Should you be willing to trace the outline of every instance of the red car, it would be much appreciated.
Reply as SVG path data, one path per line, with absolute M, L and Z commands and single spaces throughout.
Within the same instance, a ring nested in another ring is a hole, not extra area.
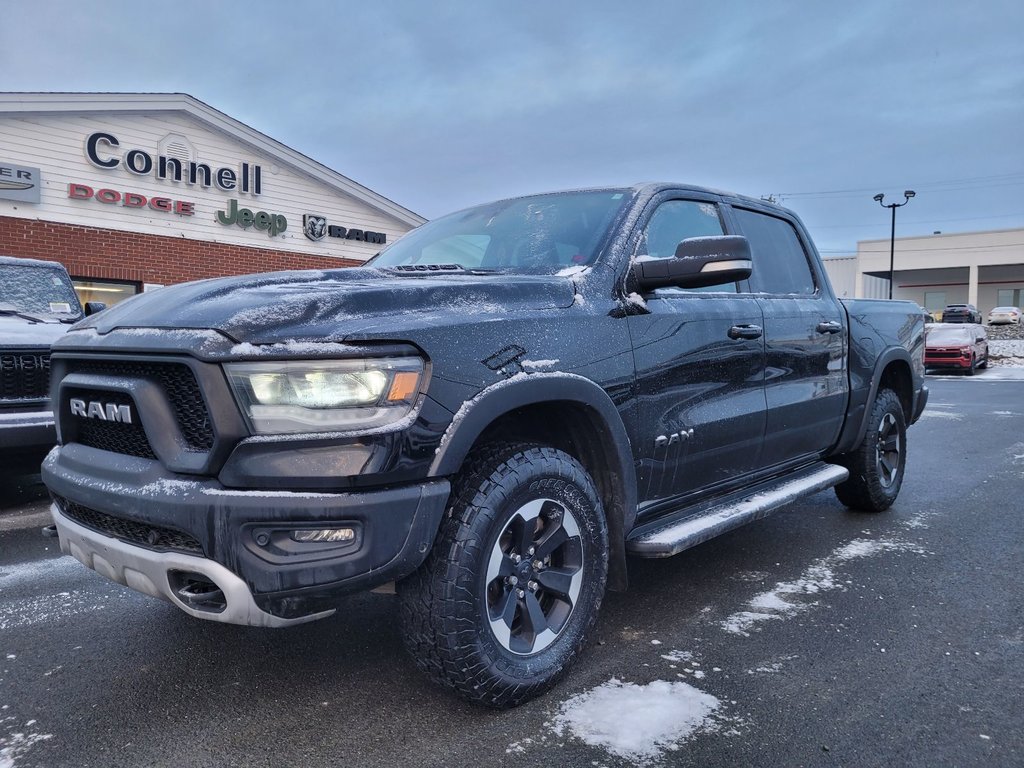
M 942 323 L 926 325 L 926 341 L 924 362 L 926 369 L 941 368 L 953 368 L 961 370 L 972 376 L 977 369 L 988 367 L 989 358 L 986 329 L 981 325 L 961 323 L 952 324 Z

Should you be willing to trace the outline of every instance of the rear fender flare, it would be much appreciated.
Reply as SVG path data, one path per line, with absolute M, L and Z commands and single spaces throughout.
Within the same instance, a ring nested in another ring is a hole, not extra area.
M 871 405 L 877 396 L 883 373 L 892 362 L 904 362 L 910 372 L 913 379 L 913 367 L 911 357 L 908 351 L 901 347 L 890 347 L 880 354 L 875 363 L 867 399 L 855 433 L 849 432 L 849 425 L 844 431 L 840 441 L 839 448 L 842 453 L 851 450 L 862 442 L 867 431 L 871 412 Z M 918 392 L 911 390 L 911 413 L 907 419 L 908 425 L 915 410 Z

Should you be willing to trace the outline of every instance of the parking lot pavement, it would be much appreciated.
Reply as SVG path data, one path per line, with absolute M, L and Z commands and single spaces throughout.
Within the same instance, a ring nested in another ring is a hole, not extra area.
M 511 712 L 491 712 L 465 705 L 423 680 L 401 648 L 394 597 L 371 594 L 347 598 L 334 618 L 286 630 L 249 629 L 191 619 L 170 606 L 114 585 L 65 556 L 32 525 L 0 531 L 0 766 L 244 766 L 319 765 L 518 766 L 529 763 L 575 766 L 1001 766 L 1024 765 L 1024 606 L 1024 531 L 1017 512 L 1024 478 L 1024 377 L 995 380 L 986 372 L 976 377 L 930 376 L 931 400 L 925 416 L 910 432 L 907 481 L 893 510 L 876 516 L 845 511 L 829 491 L 670 559 L 632 561 L 630 591 L 607 595 L 594 642 L 554 692 Z M 37 499 L 23 506 L 30 511 L 46 503 Z M 0 515 L 24 515 L 22 506 Z

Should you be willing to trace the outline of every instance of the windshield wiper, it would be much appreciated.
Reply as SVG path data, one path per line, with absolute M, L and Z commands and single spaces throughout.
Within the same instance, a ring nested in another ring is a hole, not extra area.
M 44 316 L 22 311 L 9 304 L 0 304 L 0 315 L 11 315 L 35 322 L 45 323 L 50 321 L 53 316 Z M 77 322 L 77 318 L 53 318 L 63 322 L 69 321 L 72 322 Z

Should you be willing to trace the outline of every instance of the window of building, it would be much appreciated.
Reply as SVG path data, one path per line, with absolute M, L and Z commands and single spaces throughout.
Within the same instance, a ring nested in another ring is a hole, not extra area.
M 73 278 L 72 281 L 79 298 L 83 305 L 90 301 L 104 303 L 109 307 L 140 292 L 141 287 L 138 283 L 91 280 Z
M 942 312 L 946 305 L 946 291 L 926 291 L 924 294 L 924 307 L 929 313 Z
M 1017 289 L 998 289 L 998 293 L 997 306 L 1007 306 L 1020 307 L 1021 303 L 1024 298 L 1024 291 Z
M 810 295 L 815 293 L 816 285 L 806 252 L 793 225 L 783 219 L 750 210 L 734 208 L 741 233 L 749 240 L 753 264 L 753 269 L 750 281 L 751 289 L 755 292 L 786 295 Z

